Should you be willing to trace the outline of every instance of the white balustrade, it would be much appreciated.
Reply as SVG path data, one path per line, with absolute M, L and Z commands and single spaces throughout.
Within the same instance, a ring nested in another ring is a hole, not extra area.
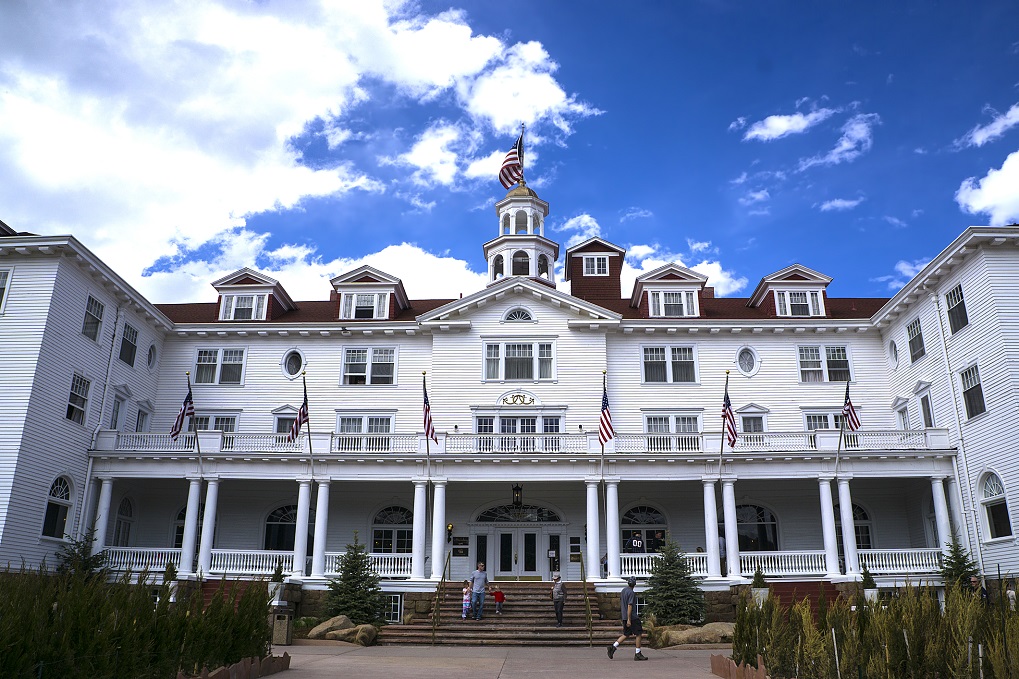
M 390 578 L 409 578 L 413 572 L 411 564 L 412 554 L 372 553 L 368 555 L 373 569 L 379 577 Z M 326 553 L 324 574 L 329 577 L 334 577 L 339 574 L 340 562 L 343 553 Z
M 264 451 L 277 452 L 301 452 L 307 449 L 306 437 L 303 433 L 295 441 L 288 441 L 289 433 L 275 433 L 273 434 L 232 434 L 224 436 L 223 450 L 228 450 L 250 452 Z M 231 439 L 228 444 L 227 438 Z
M 759 567 L 766 576 L 807 575 L 824 575 L 827 571 L 825 563 L 825 554 L 823 550 L 815 551 L 805 551 L 746 552 L 740 553 L 740 568 L 742 573 L 747 574 L 754 573 Z
M 862 568 L 864 564 L 873 575 L 892 575 L 935 574 L 940 572 L 942 565 L 942 551 L 936 547 L 926 549 L 906 549 L 888 550 L 866 549 L 857 550 Z
M 107 567 L 113 571 L 120 572 L 130 571 L 135 573 L 146 570 L 151 574 L 158 574 L 164 572 L 168 563 L 172 563 L 175 569 L 179 569 L 181 550 L 172 548 L 137 548 L 111 547 L 104 550 L 107 558 Z
M 115 445 L 117 450 L 162 451 L 190 451 L 194 448 L 195 442 L 194 433 L 181 434 L 175 442 L 169 434 L 135 433 L 125 433 L 118 433 Z
M 641 452 L 660 453 L 689 453 L 704 452 L 703 439 L 701 434 L 691 433 L 693 434 L 616 434 L 615 439 L 615 452 L 620 453 L 637 453 Z
M 763 432 L 759 433 L 739 434 L 735 447 L 736 451 L 766 451 L 770 450 L 779 451 L 811 450 L 815 447 L 814 438 L 811 432 Z
M 279 563 L 285 573 L 293 572 L 293 551 L 250 551 L 213 549 L 210 572 L 234 575 L 272 575 Z
M 635 554 L 620 554 L 620 576 L 624 578 L 629 577 L 647 577 L 651 575 L 656 561 L 662 557 L 658 553 Z M 703 553 L 685 553 L 691 575 L 698 577 L 703 577 L 707 575 L 707 555 Z
M 508 453 L 512 454 L 527 453 L 582 453 L 587 451 L 587 436 L 582 434 L 543 434 L 523 435 L 455 434 L 446 436 L 445 447 L 446 453 Z
M 347 453 L 369 453 L 373 454 L 386 453 L 416 453 L 419 449 L 419 437 L 415 434 L 332 434 L 330 452 Z

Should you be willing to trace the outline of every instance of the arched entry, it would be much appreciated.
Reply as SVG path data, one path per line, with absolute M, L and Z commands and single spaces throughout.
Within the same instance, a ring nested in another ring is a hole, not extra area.
M 563 521 L 556 511 L 537 505 L 519 505 L 508 504 L 491 507 L 480 512 L 475 519 L 475 539 L 474 561 L 486 562 L 488 572 L 493 579 L 512 580 L 540 580 L 549 579 L 552 571 L 560 569 L 565 542 Z

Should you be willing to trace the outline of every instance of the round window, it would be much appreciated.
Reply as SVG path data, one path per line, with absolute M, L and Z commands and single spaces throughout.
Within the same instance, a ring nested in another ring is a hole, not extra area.
M 743 347 L 738 352 L 736 358 L 737 367 L 741 373 L 747 376 L 753 376 L 759 369 L 760 365 L 760 361 L 755 350 L 749 347 Z
M 157 360 L 157 349 L 155 344 L 151 344 L 148 350 L 147 357 L 147 366 L 151 369 L 155 368 Z
M 296 350 L 290 350 L 285 356 L 283 360 L 283 365 L 284 373 L 289 377 L 295 377 L 300 374 L 304 366 L 304 359 L 300 352 Z
M 896 343 L 892 341 L 888 344 L 889 358 L 891 364 L 893 368 L 897 366 L 898 360 L 898 351 Z

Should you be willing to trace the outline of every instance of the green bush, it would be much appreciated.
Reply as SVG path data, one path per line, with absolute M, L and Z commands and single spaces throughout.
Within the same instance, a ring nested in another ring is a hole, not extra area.
M 330 616 L 347 615 L 354 624 L 373 624 L 377 626 L 384 624 L 384 615 L 385 597 L 379 585 L 379 577 L 373 568 L 365 545 L 358 542 L 358 534 L 355 530 L 353 544 L 348 544 L 346 552 L 339 557 L 339 577 L 330 580 L 328 585 L 330 591 L 327 601 L 327 606 Z
M 644 594 L 646 604 L 657 625 L 692 624 L 700 623 L 704 618 L 705 605 L 703 593 L 691 576 L 688 560 L 681 552 L 678 544 L 668 536 L 660 548 L 660 558 L 655 560 L 650 577 L 647 582 L 648 588 Z

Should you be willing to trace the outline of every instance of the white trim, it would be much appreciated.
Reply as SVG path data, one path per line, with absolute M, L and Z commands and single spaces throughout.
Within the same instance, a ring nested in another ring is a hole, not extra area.
M 643 342 L 638 346 L 639 350 L 638 358 L 640 369 L 640 384 L 645 385 L 700 385 L 699 357 L 698 343 L 692 342 L 664 342 L 660 343 L 650 342 Z M 672 349 L 690 349 L 692 353 L 692 358 L 694 373 L 693 381 L 675 381 L 673 374 Z M 646 373 L 645 349 L 664 349 L 665 355 L 666 381 L 648 381 Z
M 342 388 L 385 387 L 398 387 L 400 344 L 387 344 L 379 346 L 356 344 L 342 346 L 340 353 L 340 369 L 338 386 Z M 392 381 L 388 383 L 371 383 L 372 369 L 375 364 L 374 358 L 376 351 L 384 351 L 389 350 L 393 351 L 392 372 Z M 346 382 L 347 375 L 348 355 L 349 351 L 366 351 L 365 362 L 364 383 L 350 383 Z

